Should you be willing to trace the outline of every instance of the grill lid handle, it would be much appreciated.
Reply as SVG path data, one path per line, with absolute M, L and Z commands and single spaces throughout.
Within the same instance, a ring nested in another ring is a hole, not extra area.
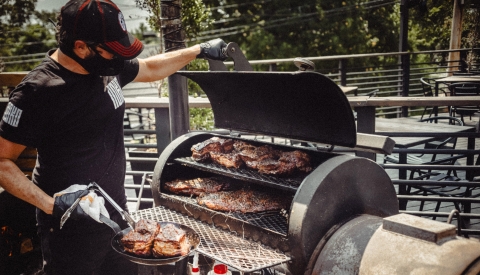
M 298 68 L 299 68 L 299 71 L 314 71 L 315 67 L 315 64 L 311 61 L 307 59 L 298 57 L 293 60 L 294 65 Z
M 241 50 L 237 43 L 233 42 L 230 42 L 225 49 L 227 55 L 233 59 L 234 65 L 234 71 L 253 71 L 253 67 L 250 64 Z M 209 66 L 209 71 L 228 71 L 225 65 L 222 61 L 214 60 L 208 60 Z

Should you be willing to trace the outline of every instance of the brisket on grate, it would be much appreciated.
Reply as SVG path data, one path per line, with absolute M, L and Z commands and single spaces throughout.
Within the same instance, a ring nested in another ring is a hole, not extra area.
M 252 213 L 285 209 L 288 209 L 292 199 L 284 195 L 276 194 L 248 189 L 240 189 L 242 190 L 230 191 L 223 191 L 215 193 L 204 193 L 197 197 L 197 203 L 210 209 L 219 211 L 232 212 Z
M 197 178 L 188 180 L 186 179 L 177 179 L 165 183 L 164 186 L 165 189 L 175 194 L 186 195 L 193 195 L 197 196 L 203 193 L 212 193 L 216 192 L 229 190 L 234 189 L 230 181 L 224 178 L 211 177 L 209 178 Z
M 255 146 L 247 142 L 243 141 L 213 137 L 203 142 L 193 145 L 191 149 L 192 153 L 192 159 L 199 162 L 205 162 L 212 161 L 228 168 L 239 168 L 245 165 L 250 168 L 256 170 L 260 173 L 265 174 L 281 176 L 289 176 L 298 173 L 307 173 L 312 171 L 311 161 L 309 155 L 303 151 L 297 150 L 287 152 L 275 149 L 269 145 Z

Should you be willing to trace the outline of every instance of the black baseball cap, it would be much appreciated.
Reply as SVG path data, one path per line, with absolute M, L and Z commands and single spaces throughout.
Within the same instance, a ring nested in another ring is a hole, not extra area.
M 104 47 L 122 59 L 132 59 L 138 56 L 143 51 L 143 45 L 139 40 L 129 33 L 128 33 L 123 15 L 119 8 L 111 1 L 107 0 L 70 0 L 61 8 L 62 24 L 62 29 L 68 33 L 73 40 L 82 40 L 88 42 L 100 43 Z

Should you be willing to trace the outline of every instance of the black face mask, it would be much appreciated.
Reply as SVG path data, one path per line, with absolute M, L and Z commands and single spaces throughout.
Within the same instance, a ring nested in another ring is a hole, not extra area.
M 60 47 L 63 53 L 75 60 L 78 63 L 87 71 L 91 74 L 103 76 L 114 76 L 120 74 L 124 68 L 124 60 L 116 58 L 109 60 L 104 58 L 95 50 L 91 48 L 95 53 L 95 55 L 86 59 L 82 59 L 75 54 L 72 49 L 68 49 L 67 47 Z

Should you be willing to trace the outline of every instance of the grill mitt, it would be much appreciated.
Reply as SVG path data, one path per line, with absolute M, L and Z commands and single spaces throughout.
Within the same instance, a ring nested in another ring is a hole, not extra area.
M 104 198 L 97 195 L 93 190 L 91 191 L 88 190 L 86 185 L 79 185 L 75 184 L 64 190 L 60 192 L 54 194 L 55 202 L 54 204 L 53 215 L 58 218 L 61 218 L 67 209 L 74 203 L 77 198 L 81 197 L 79 204 L 76 208 L 71 214 L 70 218 L 77 220 L 85 218 L 90 217 L 97 221 L 97 222 L 102 223 L 100 220 L 100 214 L 101 214 L 109 219 L 109 214 L 106 209 L 104 205 Z
M 227 59 L 226 50 L 227 45 L 222 39 L 218 38 L 213 40 L 212 40 L 200 44 L 201 52 L 197 56 L 197 58 L 201 58 L 215 60 L 223 61 Z

